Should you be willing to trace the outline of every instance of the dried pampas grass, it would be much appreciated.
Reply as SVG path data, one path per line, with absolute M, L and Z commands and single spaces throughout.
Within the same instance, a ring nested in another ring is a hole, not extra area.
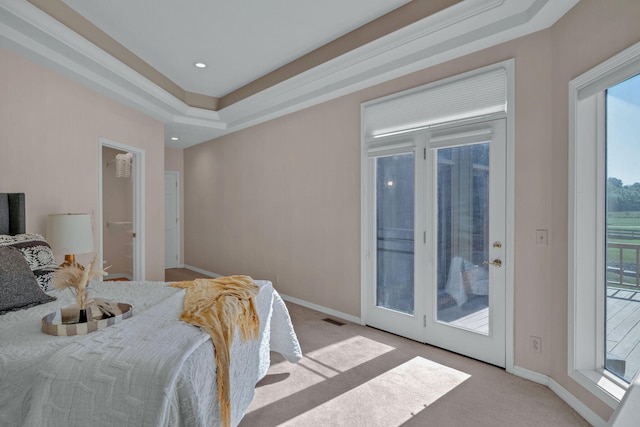
M 61 266 L 56 272 L 52 280 L 54 287 L 58 290 L 70 289 L 75 296 L 79 308 L 84 309 L 94 301 L 89 299 L 88 291 L 89 281 L 95 278 L 108 275 L 103 269 L 97 269 L 97 254 L 91 262 L 85 267 L 77 263 Z

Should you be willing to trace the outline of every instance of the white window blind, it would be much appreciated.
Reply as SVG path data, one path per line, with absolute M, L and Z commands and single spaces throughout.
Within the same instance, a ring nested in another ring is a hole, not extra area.
M 445 133 L 441 135 L 435 134 L 429 138 L 429 148 L 436 149 L 444 147 L 449 147 L 472 144 L 482 143 L 490 141 L 493 135 L 492 128 L 483 127 L 479 127 L 476 129 L 471 131 L 452 133 Z
M 503 66 L 489 71 L 455 78 L 431 84 L 367 103 L 363 105 L 363 127 L 366 141 L 388 135 L 416 130 L 434 125 L 447 123 L 507 111 L 507 72 Z
M 368 145 L 367 150 L 367 154 L 368 158 L 374 158 L 408 153 L 414 151 L 416 146 L 415 141 L 412 137 L 411 139 L 403 139 L 390 142 L 386 141 L 375 142 Z

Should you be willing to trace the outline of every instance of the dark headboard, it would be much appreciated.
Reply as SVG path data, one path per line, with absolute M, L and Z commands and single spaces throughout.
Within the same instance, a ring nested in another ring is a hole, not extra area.
M 25 233 L 26 228 L 25 203 L 25 193 L 0 193 L 0 235 L 13 235 Z

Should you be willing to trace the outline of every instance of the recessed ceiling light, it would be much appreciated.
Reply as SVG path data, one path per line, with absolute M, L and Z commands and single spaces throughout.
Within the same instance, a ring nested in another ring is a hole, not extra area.
M 195 64 L 194 62 L 194 66 L 198 68 L 205 68 L 208 66 L 204 63 L 200 62 L 196 62 Z
M 177 137 L 171 137 L 171 140 L 173 141 L 177 141 L 180 139 Z

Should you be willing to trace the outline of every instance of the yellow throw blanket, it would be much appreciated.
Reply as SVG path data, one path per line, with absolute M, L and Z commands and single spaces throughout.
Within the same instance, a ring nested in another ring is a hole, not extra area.
M 239 327 L 242 340 L 257 339 L 259 332 L 259 320 L 255 305 L 255 301 L 259 288 L 249 276 L 230 276 L 217 279 L 201 279 L 172 283 L 171 287 L 185 288 L 186 292 L 181 320 L 203 328 L 211 337 L 216 357 L 218 398 L 223 426 L 230 426 L 230 380 L 229 376 L 230 352 L 236 326 Z

